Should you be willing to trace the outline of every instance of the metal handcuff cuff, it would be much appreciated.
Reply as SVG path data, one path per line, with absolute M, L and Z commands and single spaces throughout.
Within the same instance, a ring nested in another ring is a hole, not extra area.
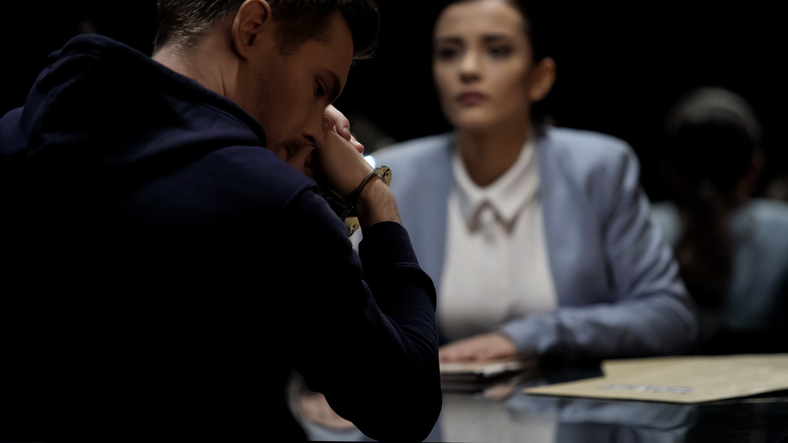
M 340 202 L 334 201 L 333 203 L 343 209 L 340 216 L 348 230 L 348 236 L 351 236 L 359 228 L 360 224 L 357 216 L 356 207 L 361 193 L 367 184 L 376 176 L 382 180 L 388 186 L 390 186 L 392 175 L 391 169 L 386 166 L 381 166 L 371 170 L 365 177 L 360 184 L 348 197 L 344 198 L 334 194 L 334 198 L 339 198 Z

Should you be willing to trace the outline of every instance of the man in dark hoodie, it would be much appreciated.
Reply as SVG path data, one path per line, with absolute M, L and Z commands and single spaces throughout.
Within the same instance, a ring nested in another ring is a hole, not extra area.
M 346 132 L 347 120 L 330 106 L 344 87 L 352 59 L 367 54 L 377 38 L 379 16 L 373 0 L 159 0 L 160 27 L 153 58 L 100 36 L 79 36 L 51 56 L 23 106 L 0 119 L 0 196 L 4 260 L 0 306 L 0 439 L 32 439 L 136 436 L 305 438 L 285 403 L 284 388 L 292 367 L 301 373 L 311 389 L 324 393 L 332 407 L 374 439 L 424 439 L 436 421 L 441 405 L 434 317 L 435 295 L 431 279 L 420 269 L 388 186 L 375 176 L 360 187 L 371 170 Z M 364 237 L 358 256 L 352 249 L 345 227 L 320 194 L 318 183 L 356 202 Z

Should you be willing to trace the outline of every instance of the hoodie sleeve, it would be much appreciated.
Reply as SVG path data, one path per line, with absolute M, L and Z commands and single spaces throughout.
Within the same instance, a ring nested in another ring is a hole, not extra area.
M 441 397 L 435 316 L 435 291 L 432 281 L 419 266 L 406 230 L 399 224 L 391 222 L 379 223 L 365 230 L 365 237 L 360 246 L 360 258 L 353 249 L 344 225 L 323 199 L 309 190 L 291 202 L 281 217 L 291 233 L 289 244 L 281 257 L 285 269 L 298 269 L 292 274 L 287 296 L 297 300 L 298 311 L 287 338 L 291 345 L 289 350 L 295 369 L 301 373 L 310 389 L 323 393 L 331 406 L 338 414 L 352 422 L 369 437 L 379 440 L 422 440 L 428 435 L 437 420 L 441 407 Z

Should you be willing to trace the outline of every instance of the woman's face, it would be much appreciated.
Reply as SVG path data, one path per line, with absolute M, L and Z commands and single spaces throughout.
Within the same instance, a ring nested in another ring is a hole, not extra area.
M 534 69 L 530 44 L 525 32 L 524 18 L 516 8 L 501 0 L 476 0 L 452 4 L 442 12 L 436 24 L 434 36 L 433 72 L 443 111 L 450 123 L 459 129 L 488 130 L 507 124 L 521 124 L 530 120 L 531 103 L 542 98 L 534 86 Z

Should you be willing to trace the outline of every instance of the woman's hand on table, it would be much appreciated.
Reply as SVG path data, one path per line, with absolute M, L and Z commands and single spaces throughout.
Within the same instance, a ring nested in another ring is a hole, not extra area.
M 493 360 L 515 356 L 517 352 L 513 343 L 506 335 L 497 332 L 478 335 L 465 339 L 459 340 L 443 346 L 439 350 L 439 358 L 440 362 L 453 362 L 484 361 Z

